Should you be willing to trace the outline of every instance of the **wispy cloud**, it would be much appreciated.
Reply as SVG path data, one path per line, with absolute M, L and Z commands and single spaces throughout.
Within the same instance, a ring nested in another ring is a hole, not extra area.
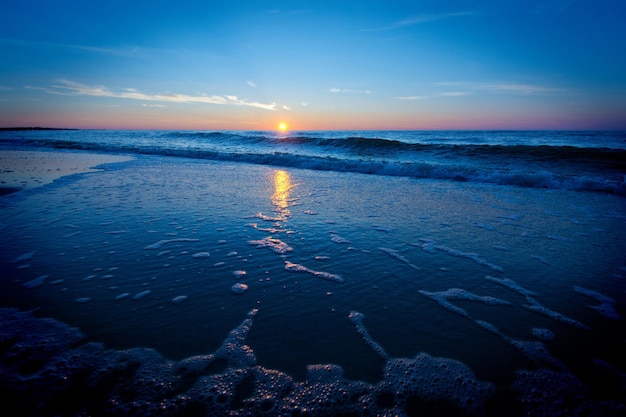
M 257 88 L 256 82 L 255 84 L 253 81 L 248 80 L 247 82 L 246 80 L 246 84 L 251 87 L 253 88 Z
M 349 89 L 342 89 L 334 87 L 335 88 L 331 88 L 328 90 L 332 93 L 355 94 L 371 94 L 371 90 L 367 90 Z
M 105 47 L 85 45 L 70 44 L 40 41 L 33 41 L 16 39 L 0 38 L 0 43 L 12 44 L 26 47 L 66 49 L 90 52 L 101 54 L 130 57 L 139 55 L 144 48 L 130 46 L 112 47 Z
M 480 13 L 469 11 L 463 11 L 461 12 L 444 13 L 434 14 L 422 14 L 410 16 L 406 18 L 392 23 L 388 25 L 369 29 L 364 29 L 364 31 L 381 31 L 397 29 L 404 27 L 422 24 L 431 22 L 450 18 L 468 16 L 477 15 Z
M 206 95 L 194 96 L 183 94 L 170 93 L 152 94 L 147 94 L 131 88 L 115 90 L 102 86 L 90 86 L 68 80 L 61 79 L 49 88 L 26 86 L 26 88 L 42 90 L 50 94 L 65 95 L 80 95 L 126 99 L 156 102 L 195 103 L 222 105 L 236 105 L 252 107 L 268 110 L 276 110 L 276 103 L 267 103 L 251 102 L 233 95 Z
M 451 92 L 446 92 L 438 93 L 437 96 L 446 97 L 458 97 L 470 95 L 472 94 L 471 92 L 463 91 L 449 91 Z
M 394 97 L 394 99 L 403 100 L 413 101 L 420 100 L 426 100 L 435 98 L 440 97 L 460 97 L 470 95 L 474 93 L 467 91 L 449 91 L 447 92 L 441 92 L 429 95 L 404 96 L 400 96 Z
M 440 97 L 459 97 L 482 93 L 521 95 L 550 95 L 567 93 L 572 91 L 562 88 L 532 84 L 513 82 L 441 82 L 429 84 L 429 90 L 433 86 L 455 89 L 450 91 L 437 92 L 426 95 L 398 96 L 392 98 L 400 100 L 425 100 Z
M 526 94 L 524 95 L 539 94 L 555 94 L 568 92 L 568 90 L 563 88 L 542 85 L 504 81 L 496 81 L 494 82 L 447 82 L 437 83 L 437 85 L 462 88 L 477 91 L 487 91 L 497 93 Z
M 423 100 L 428 99 L 431 97 L 429 96 L 398 96 L 393 98 L 401 100 L 407 100 L 411 101 L 416 100 Z

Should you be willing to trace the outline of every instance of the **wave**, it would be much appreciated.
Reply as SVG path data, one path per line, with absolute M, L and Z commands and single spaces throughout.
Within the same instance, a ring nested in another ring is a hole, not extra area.
M 275 166 L 413 178 L 448 180 L 528 187 L 591 191 L 626 195 L 626 150 L 605 148 L 581 148 L 572 146 L 526 145 L 475 145 L 407 143 L 399 140 L 356 136 L 340 137 L 271 135 L 263 132 L 151 132 L 154 136 L 152 141 L 123 139 L 114 141 L 107 139 L 85 140 L 83 136 L 73 140 L 66 135 L 58 139 L 27 137 L 0 139 L 0 146 L 18 145 L 64 149 L 169 156 L 251 163 Z M 222 145 L 237 145 L 236 150 Z

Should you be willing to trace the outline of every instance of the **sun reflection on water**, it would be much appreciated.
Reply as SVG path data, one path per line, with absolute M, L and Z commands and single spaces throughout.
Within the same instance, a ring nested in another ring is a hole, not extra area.
M 271 197 L 273 203 L 277 208 L 280 213 L 284 216 L 290 216 L 289 205 L 290 191 L 293 186 L 289 173 L 283 170 L 274 170 L 274 192 Z

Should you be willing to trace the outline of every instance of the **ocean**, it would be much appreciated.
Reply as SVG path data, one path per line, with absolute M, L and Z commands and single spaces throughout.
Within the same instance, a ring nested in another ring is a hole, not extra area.
M 439 179 L 546 188 L 557 188 L 625 193 L 624 181 L 626 141 L 626 132 L 564 131 L 299 131 L 286 133 L 270 131 L 171 131 L 44 130 L 1 132 L 0 145 L 19 145 L 159 155 L 239 162 L 247 162 L 272 166 L 419 178 Z
M 40 130 L 0 131 L 0 154 L 26 150 L 84 157 L 96 153 L 122 155 L 130 158 L 0 197 L 0 316 L 0 383 L 6 399 L 21 407 L 24 415 L 312 415 L 370 416 L 375 415 L 623 415 L 626 411 L 626 325 L 626 133 L 557 131 L 328 131 L 307 132 Z

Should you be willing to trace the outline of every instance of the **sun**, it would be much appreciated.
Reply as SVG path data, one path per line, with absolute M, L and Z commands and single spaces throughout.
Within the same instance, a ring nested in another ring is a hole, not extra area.
M 288 125 L 284 122 L 280 122 L 278 125 L 278 130 L 282 132 L 283 132 L 287 131 L 288 127 Z

